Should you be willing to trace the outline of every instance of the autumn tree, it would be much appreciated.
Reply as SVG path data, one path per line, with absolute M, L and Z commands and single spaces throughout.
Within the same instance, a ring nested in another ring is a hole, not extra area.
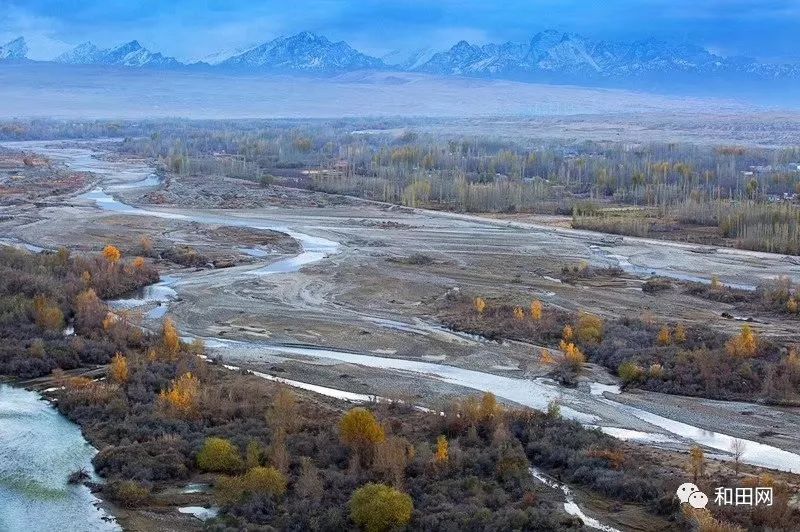
M 586 361 L 585 355 L 583 353 L 573 342 L 566 343 L 563 339 L 560 343 L 560 348 L 564 354 L 564 360 L 567 365 L 568 366 L 575 371 L 579 371 Z
M 246 491 L 255 494 L 264 494 L 277 497 L 281 496 L 286 492 L 287 484 L 286 476 L 280 471 L 273 467 L 263 467 L 260 466 L 249 469 L 243 478 L 243 484 Z
M 530 308 L 531 318 L 535 321 L 539 321 L 542 319 L 543 307 L 542 303 L 538 299 L 532 301 Z
M 161 337 L 163 353 L 168 360 L 172 360 L 176 359 L 180 351 L 180 336 L 173 320 L 169 317 L 165 317 L 162 326 L 162 337 Z
M 595 315 L 584 312 L 579 313 L 577 327 L 575 333 L 577 340 L 583 344 L 590 343 L 598 343 L 602 341 L 604 328 L 602 319 Z
M 139 240 L 139 251 L 142 255 L 150 257 L 154 256 L 153 255 L 153 240 L 149 236 L 143 235 Z
M 109 378 L 113 381 L 119 384 L 123 384 L 127 382 L 129 377 L 129 371 L 127 359 L 121 353 L 117 352 L 111 361 L 109 368 Z
M 295 491 L 302 497 L 318 500 L 322 497 L 324 488 L 319 475 L 319 470 L 308 457 L 303 457 L 301 460 L 300 473 L 299 477 L 294 487 Z
M 286 385 L 280 384 L 277 390 L 273 397 L 272 404 L 267 421 L 274 427 L 276 431 L 282 429 L 286 434 L 291 433 L 296 429 L 299 410 L 295 393 Z
M 133 261 L 132 266 L 133 264 L 134 269 L 138 270 L 142 270 L 143 269 L 145 265 L 145 261 L 143 257 L 136 257 Z
M 243 466 L 242 460 L 236 447 L 227 439 L 216 437 L 210 437 L 205 439 L 203 446 L 198 454 L 196 459 L 198 467 L 203 471 L 225 473 L 235 473 L 241 470 Z
M 396 436 L 388 436 L 385 440 L 377 445 L 373 463 L 373 467 L 375 471 L 382 474 L 396 487 L 401 487 L 405 476 L 405 472 L 408 465 L 414 457 L 414 448 L 408 440 L 402 437 Z
M 699 446 L 695 445 L 690 449 L 690 471 L 692 475 L 694 484 L 697 484 L 699 478 L 703 476 L 705 471 L 705 465 L 704 452 Z
M 665 346 L 672 344 L 672 336 L 671 332 L 669 328 L 664 325 L 659 331 L 657 337 L 657 341 L 658 345 Z
M 106 307 L 98 297 L 93 289 L 87 289 L 76 296 L 74 303 L 75 316 L 74 321 L 76 331 L 85 335 L 97 330 L 102 326 L 102 322 L 107 313 Z
M 741 328 L 740 334 L 730 339 L 726 344 L 726 350 L 731 356 L 740 357 L 752 357 L 756 355 L 758 347 L 758 337 L 749 325 L 745 324 Z
M 261 465 L 264 451 L 260 443 L 256 440 L 250 440 L 247 445 L 245 453 L 245 465 L 247 469 L 250 469 Z
M 513 313 L 515 319 L 519 321 L 520 321 L 524 320 L 525 316 L 525 311 L 522 307 L 518 306 L 514 308 Z
M 341 441 L 352 450 L 358 458 L 361 465 L 369 462 L 374 453 L 375 446 L 379 444 L 385 440 L 385 432 L 372 412 L 362 407 L 357 407 L 348 411 L 342 418 L 339 425 Z
M 482 298 L 480 297 L 476 297 L 474 301 L 474 307 L 476 311 L 480 314 L 482 315 L 485 310 L 487 305 L 486 301 Z
M 282 427 L 280 427 L 275 430 L 268 454 L 270 464 L 280 471 L 285 473 L 288 472 L 290 464 L 290 457 L 286 441 L 286 430 Z
M 680 344 L 684 343 L 687 339 L 687 334 L 686 329 L 683 324 L 679 324 L 674 328 L 673 338 L 675 343 Z
M 624 384 L 631 384 L 637 382 L 643 378 L 644 370 L 639 365 L 632 361 L 626 361 L 618 366 L 618 375 Z
M 198 379 L 192 373 L 187 372 L 171 382 L 169 388 L 161 392 L 159 397 L 164 407 L 170 412 L 180 417 L 191 417 L 196 414 L 199 400 L 200 388 Z
M 353 522 L 367 532 L 385 532 L 405 526 L 410 521 L 413 510 L 413 502 L 410 496 L 386 485 L 370 483 L 356 490 L 349 501 L 350 514 Z
M 437 438 L 436 451 L 434 458 L 435 462 L 439 464 L 446 463 L 449 457 L 449 444 L 447 439 L 445 435 L 441 435 Z
M 654 363 L 649 366 L 648 372 L 648 377 L 655 379 L 660 379 L 659 380 L 664 378 L 664 369 L 662 365 L 658 363 Z
M 491 425 L 502 412 L 502 410 L 498 404 L 496 397 L 492 392 L 485 392 L 481 398 L 478 415 L 480 420 L 487 425 Z
M 33 308 L 34 320 L 41 329 L 57 331 L 62 329 L 64 325 L 64 314 L 56 303 L 43 295 L 36 295 L 33 301 Z
M 550 351 L 546 348 L 542 348 L 540 352 L 540 363 L 550 365 L 555 364 L 556 362 Z
M 112 265 L 118 263 L 120 260 L 122 255 L 119 249 L 112 245 L 108 245 L 103 249 L 102 253 L 107 262 Z
M 566 324 L 563 329 L 562 336 L 563 342 L 568 343 L 572 342 L 574 338 L 574 332 L 572 326 L 568 324 Z

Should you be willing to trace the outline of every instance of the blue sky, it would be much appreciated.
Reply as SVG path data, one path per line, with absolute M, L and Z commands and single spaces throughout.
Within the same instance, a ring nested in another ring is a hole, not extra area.
M 344 1 L 322 0 L 266 1 L 204 0 L 0 0 L 0 43 L 23 34 L 31 43 L 32 57 L 41 59 L 88 39 L 106 47 L 135 38 L 155 50 L 184 59 L 202 57 L 217 51 L 256 44 L 278 36 L 305 30 L 321 33 L 335 40 L 343 39 L 359 49 L 378 56 L 396 49 L 409 50 L 426 46 L 443 49 L 462 39 L 477 43 L 527 40 L 539 30 L 552 29 L 574 32 L 597 38 L 625 40 L 653 37 L 699 44 L 724 55 L 747 55 L 769 61 L 800 61 L 800 0 L 523 0 L 487 2 L 468 0 Z

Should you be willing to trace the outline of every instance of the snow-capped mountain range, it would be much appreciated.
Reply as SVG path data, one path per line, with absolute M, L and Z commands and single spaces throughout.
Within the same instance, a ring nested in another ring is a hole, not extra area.
M 138 41 L 134 40 L 109 49 L 101 49 L 90 42 L 85 42 L 53 59 L 54 62 L 68 64 L 85 64 L 108 65 L 132 67 L 177 67 L 183 64 L 173 58 L 164 56 L 160 53 L 154 53 L 143 47 Z
M 701 47 L 688 44 L 672 44 L 654 39 L 625 43 L 591 40 L 577 35 L 549 30 L 536 34 L 529 43 L 490 44 L 478 46 L 462 41 L 446 51 L 436 54 L 426 63 L 418 67 L 419 71 L 444 75 L 450 74 L 471 76 L 530 79 L 560 77 L 570 79 L 630 79 L 660 77 L 665 79 L 677 75 L 727 76 L 740 74 L 768 78 L 800 76 L 800 67 L 796 65 L 771 65 L 740 57 L 726 58 L 712 53 Z
M 271 72 L 321 74 L 339 74 L 352 71 L 375 70 L 418 72 L 446 76 L 450 75 L 535 81 L 588 83 L 608 82 L 621 83 L 643 79 L 668 83 L 676 79 L 728 80 L 738 78 L 749 80 L 797 80 L 800 76 L 800 64 L 775 65 L 741 57 L 722 57 L 698 46 L 687 44 L 673 44 L 653 39 L 624 43 L 589 39 L 579 35 L 549 30 L 536 34 L 529 42 L 475 45 L 462 40 L 449 49 L 437 52 L 428 47 L 405 53 L 397 50 L 378 58 L 359 52 L 343 41 L 333 42 L 323 36 L 308 32 L 278 38 L 250 48 L 217 53 L 203 61 L 187 63 L 149 50 L 135 40 L 109 49 L 101 49 L 88 41 L 54 58 L 54 62 L 65 64 L 100 65 L 140 68 L 203 68 L 260 73 Z M 23 37 L 0 46 L 0 61 L 25 61 L 28 48 Z
M 325 37 L 308 32 L 303 32 L 290 37 L 281 37 L 247 50 L 217 63 L 221 67 L 254 70 L 266 69 L 273 71 L 335 73 L 359 70 L 381 69 L 386 65 L 379 59 L 358 52 L 343 41 L 333 43 Z
M 0 61 L 16 61 L 25 60 L 28 52 L 28 47 L 24 38 L 20 37 L 0 46 Z

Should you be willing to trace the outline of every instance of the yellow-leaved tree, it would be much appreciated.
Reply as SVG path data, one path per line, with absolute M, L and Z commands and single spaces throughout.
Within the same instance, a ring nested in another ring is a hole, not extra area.
M 687 334 L 685 326 L 679 323 L 674 329 L 673 338 L 675 343 L 680 344 L 686 342 L 687 338 Z
M 102 253 L 106 260 L 111 264 L 115 264 L 120 261 L 122 255 L 120 250 L 116 247 L 112 245 L 108 245 L 103 249 Z
M 530 309 L 531 317 L 534 321 L 538 321 L 542 319 L 543 307 L 542 302 L 537 299 L 532 301 Z
M 476 297 L 474 301 L 474 307 L 476 311 L 480 314 L 482 314 L 485 310 L 487 305 L 485 300 L 484 299 L 480 297 Z
M 349 502 L 350 513 L 354 523 L 368 532 L 384 532 L 402 528 L 410 521 L 413 511 L 413 502 L 410 496 L 386 485 L 370 483 L 356 490 Z
M 36 295 L 33 300 L 34 318 L 37 325 L 43 329 L 57 331 L 63 328 L 64 324 L 64 314 L 56 303 L 43 295 Z
M 669 328 L 664 325 L 660 330 L 657 336 L 657 341 L 658 345 L 665 346 L 672 344 L 672 336 L 671 332 Z
M 758 347 L 758 338 L 756 334 L 748 324 L 744 324 L 741 328 L 740 334 L 730 339 L 726 344 L 726 350 L 731 356 L 744 357 L 752 357 L 756 355 Z
M 445 435 L 440 435 L 437 439 L 437 444 L 435 456 L 435 463 L 444 463 L 448 461 L 449 455 L 449 444 L 447 439 Z
M 178 355 L 180 351 L 180 336 L 173 320 L 169 317 L 165 317 L 162 326 L 162 346 L 165 357 L 170 360 L 174 360 Z
M 197 410 L 200 391 L 200 384 L 198 379 L 188 371 L 172 381 L 169 388 L 160 393 L 160 399 L 168 411 L 180 417 L 191 417 L 195 415 Z
M 563 342 L 568 343 L 572 342 L 574 338 L 574 333 L 573 329 L 570 324 L 566 324 L 563 329 L 562 336 Z
M 227 439 L 216 437 L 210 437 L 205 440 L 202 448 L 196 458 L 197 464 L 200 470 L 205 471 L 212 472 L 235 473 L 241 470 L 243 466 L 243 462 L 237 448 Z
M 362 407 L 356 407 L 344 414 L 339 425 L 340 437 L 343 443 L 353 451 L 362 465 L 371 461 L 376 445 L 384 441 L 385 437 L 385 432 L 372 412 Z
M 109 378 L 113 381 L 119 384 L 123 384 L 127 382 L 129 377 L 129 369 L 126 357 L 121 354 L 122 353 L 117 352 L 111 361 L 109 368 Z
M 564 352 L 565 361 L 573 370 L 579 370 L 586 361 L 585 355 L 582 352 L 573 342 L 566 343 L 563 339 L 560 344 L 560 349 Z

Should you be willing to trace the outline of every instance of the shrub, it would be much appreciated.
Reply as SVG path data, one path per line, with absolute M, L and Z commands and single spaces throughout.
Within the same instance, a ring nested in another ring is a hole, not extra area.
M 37 295 L 33 300 L 34 310 L 34 318 L 37 325 L 43 329 L 56 331 L 61 329 L 64 324 L 64 317 L 63 313 L 56 303 L 49 299 L 41 295 Z
M 636 382 L 640 380 L 643 374 L 643 369 L 633 362 L 629 361 L 620 365 L 618 369 L 618 375 L 625 385 Z
M 273 467 L 262 467 L 258 466 L 250 469 L 243 477 L 243 483 L 246 490 L 252 493 L 257 493 L 275 496 L 280 496 L 285 493 L 287 485 L 287 479 L 282 473 Z
M 210 437 L 205 440 L 203 447 L 197 456 L 197 465 L 202 471 L 215 472 L 232 473 L 240 471 L 243 467 L 243 463 L 238 451 L 234 445 L 229 441 L 223 438 L 214 437 Z
M 124 507 L 129 508 L 138 507 L 147 501 L 150 495 L 150 490 L 144 485 L 134 481 L 122 481 L 109 486 L 112 498 L 119 504 Z
M 672 283 L 669 279 L 656 277 L 648 280 L 642 285 L 642 291 L 646 293 L 652 294 L 671 289 L 672 287 Z
M 349 503 L 352 520 L 360 527 L 369 532 L 382 532 L 406 525 L 410 521 L 413 510 L 413 503 L 411 497 L 389 486 L 369 483 L 355 491 Z

